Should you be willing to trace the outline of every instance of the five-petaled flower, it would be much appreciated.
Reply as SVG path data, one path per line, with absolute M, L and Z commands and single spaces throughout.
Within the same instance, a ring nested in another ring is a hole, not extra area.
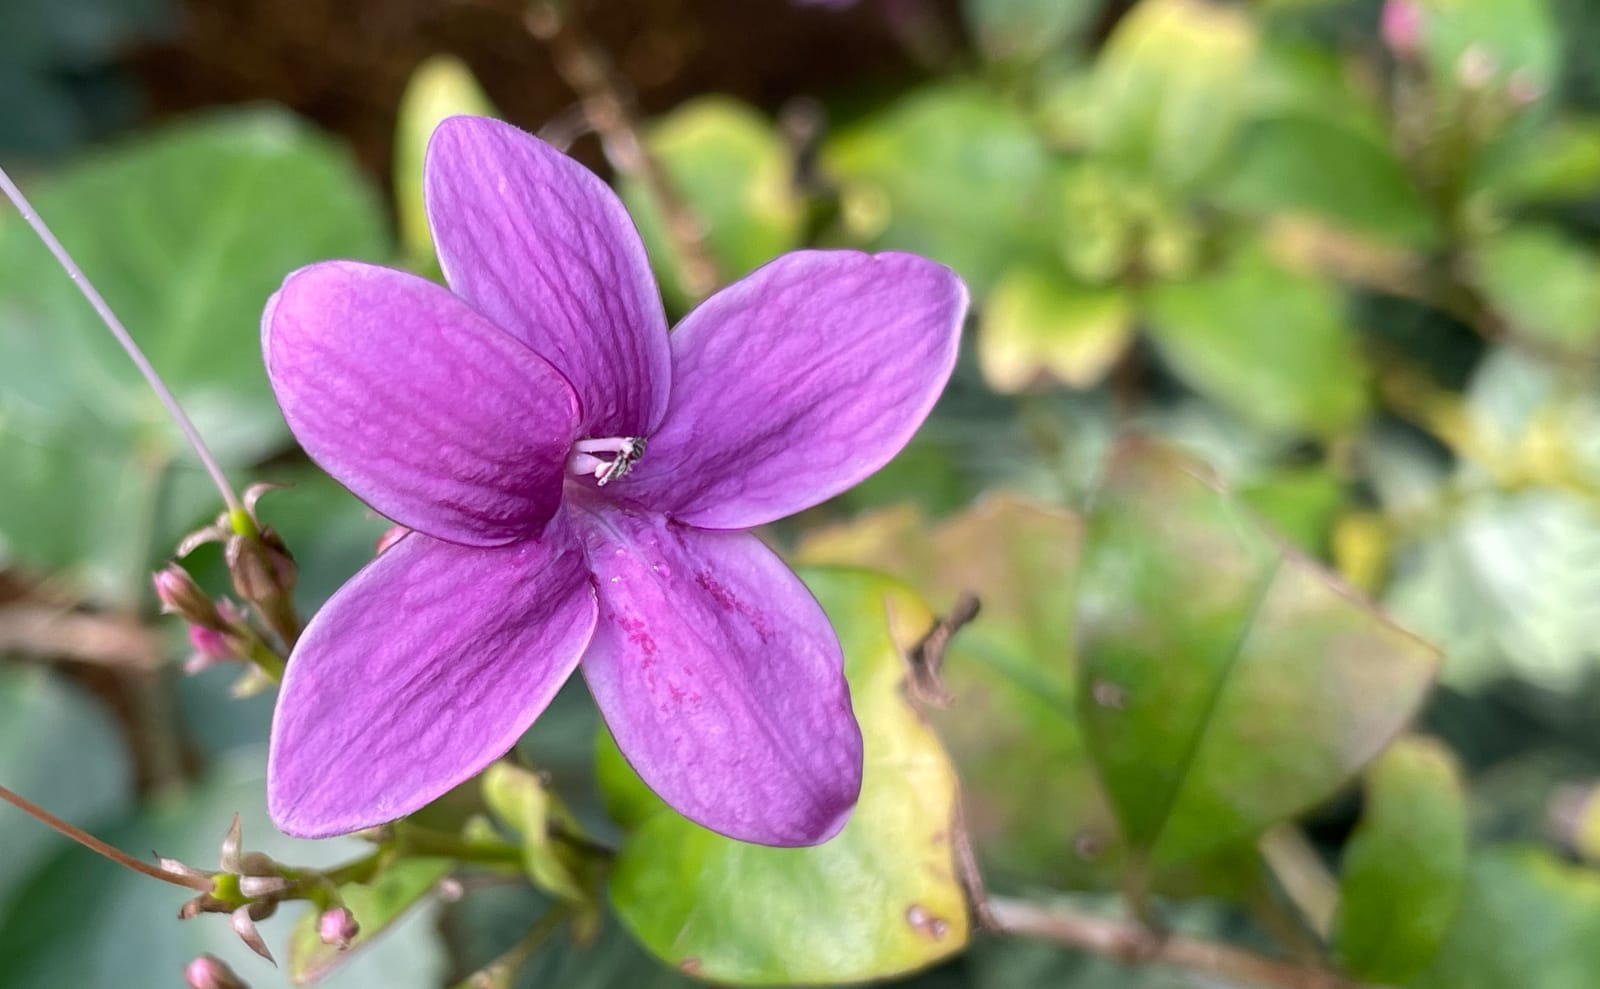
M 934 404 L 954 364 L 967 292 L 949 269 L 911 255 L 806 250 L 781 257 L 704 301 L 670 334 L 639 236 L 618 199 L 598 177 L 526 133 L 490 119 L 454 117 L 439 126 L 426 152 L 425 204 L 449 290 L 410 274 L 355 262 L 327 261 L 292 273 L 263 313 L 263 356 L 286 421 L 311 457 L 380 513 L 413 530 L 347 583 L 312 620 L 291 656 L 273 724 L 268 787 L 272 818 L 284 832 L 313 838 L 367 827 L 417 810 L 509 750 L 578 665 L 618 745 L 644 781 L 682 814 L 731 837 L 781 846 L 821 842 L 840 830 L 860 789 L 863 750 L 831 624 L 802 583 L 747 529 L 811 507 L 863 480 L 902 448 Z

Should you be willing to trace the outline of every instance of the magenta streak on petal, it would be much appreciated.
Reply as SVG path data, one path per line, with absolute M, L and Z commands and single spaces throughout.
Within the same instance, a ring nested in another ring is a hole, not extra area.
M 965 287 L 949 269 L 913 255 L 806 250 L 785 255 L 711 297 L 672 333 L 673 389 L 667 416 L 649 442 L 648 452 L 616 488 L 617 497 L 702 528 L 741 529 L 783 518 L 848 489 L 883 466 L 906 444 L 930 411 L 954 367 L 967 300 Z
M 557 509 L 577 413 L 574 396 L 562 377 L 542 358 L 437 285 L 408 274 L 353 262 L 325 262 L 293 273 L 267 307 L 263 321 L 263 348 L 268 374 L 290 429 L 314 461 L 381 513 L 406 526 L 441 539 L 471 545 L 495 545 L 537 532 Z
M 784 846 L 815 844 L 840 830 L 859 793 L 863 744 L 852 713 L 837 639 L 815 599 L 786 566 L 751 534 L 698 531 L 655 517 L 596 503 L 575 514 L 600 598 L 600 620 L 583 664 L 586 680 L 621 750 L 648 785 L 679 812 L 713 830 L 741 840 Z
M 591 640 L 597 605 L 583 558 L 564 515 L 557 515 L 541 538 L 498 548 L 461 547 L 412 533 L 393 546 L 342 588 L 315 616 L 291 656 L 274 719 L 269 763 L 268 802 L 273 822 L 287 834 L 321 838 L 383 823 L 416 810 L 477 773 L 512 747 L 565 681 Z
M 453 290 L 487 317 L 516 334 L 565 374 L 577 392 L 583 409 L 582 432 L 590 436 L 640 436 L 655 428 L 666 408 L 671 374 L 664 312 L 639 235 L 617 196 L 594 174 L 538 139 L 510 125 L 484 118 L 452 117 L 439 125 L 427 149 L 424 178 L 425 204 L 442 267 Z

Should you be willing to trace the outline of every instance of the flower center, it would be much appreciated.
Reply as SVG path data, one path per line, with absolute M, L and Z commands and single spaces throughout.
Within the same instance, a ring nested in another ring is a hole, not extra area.
M 596 477 L 598 486 L 603 486 L 624 476 L 645 453 L 646 441 L 645 437 L 611 437 L 607 438 L 580 440 L 574 443 L 567 462 L 567 469 L 574 475 Z

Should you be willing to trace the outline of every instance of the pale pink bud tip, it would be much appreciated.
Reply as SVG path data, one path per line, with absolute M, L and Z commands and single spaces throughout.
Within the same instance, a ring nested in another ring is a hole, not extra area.
M 215 605 L 182 567 L 173 564 L 155 573 L 152 578 L 155 591 L 163 612 L 178 615 L 193 625 L 219 630 L 224 626 Z
M 1420 47 L 1423 22 L 1423 14 L 1420 6 L 1413 0 L 1387 0 L 1382 10 L 1380 30 L 1386 44 L 1394 54 L 1400 57 L 1414 56 Z
M 342 949 L 348 948 L 361 929 L 351 912 L 343 907 L 326 910 L 319 918 L 318 928 L 321 941 L 326 944 L 335 945 Z
M 404 526 L 396 525 L 386 530 L 378 540 L 376 544 L 375 555 L 381 555 L 411 531 Z
M 233 658 L 234 652 L 226 637 L 218 631 L 200 626 L 189 626 L 188 633 L 191 644 L 197 653 L 209 660 L 224 660 Z
M 224 962 L 210 954 L 202 954 L 187 965 L 184 970 L 185 982 L 190 989 L 249 989 L 248 985 Z

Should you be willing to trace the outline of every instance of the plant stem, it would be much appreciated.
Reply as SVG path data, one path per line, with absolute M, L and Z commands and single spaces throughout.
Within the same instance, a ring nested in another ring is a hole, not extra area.
M 242 504 L 192 422 L 127 330 L 4 169 L 0 167 L 0 188 L 51 253 L 124 350 L 179 428 L 213 481 L 232 515 L 245 515 Z
M 210 879 L 178 875 L 134 858 L 52 814 L 6 787 L 0 785 L 0 798 L 64 836 L 116 863 L 144 875 L 175 885 L 206 892 L 211 891 L 212 885 Z
M 992 929 L 1002 934 L 1044 940 L 1103 956 L 1126 964 L 1151 963 L 1179 968 L 1265 989 L 1363 989 L 1362 985 L 1326 970 L 1283 962 L 1227 945 L 1176 935 L 1159 936 L 1132 922 L 1075 913 L 1010 898 L 993 897 L 987 903 Z
M 704 226 L 684 201 L 663 166 L 641 139 L 634 109 L 611 63 L 604 53 L 583 33 L 562 0 L 534 0 L 523 19 L 528 32 L 549 48 L 555 69 L 580 98 L 586 119 L 602 140 L 615 168 L 644 184 L 663 217 L 665 230 L 677 251 L 682 287 L 696 301 L 705 298 L 722 282 L 715 262 L 707 248 Z

